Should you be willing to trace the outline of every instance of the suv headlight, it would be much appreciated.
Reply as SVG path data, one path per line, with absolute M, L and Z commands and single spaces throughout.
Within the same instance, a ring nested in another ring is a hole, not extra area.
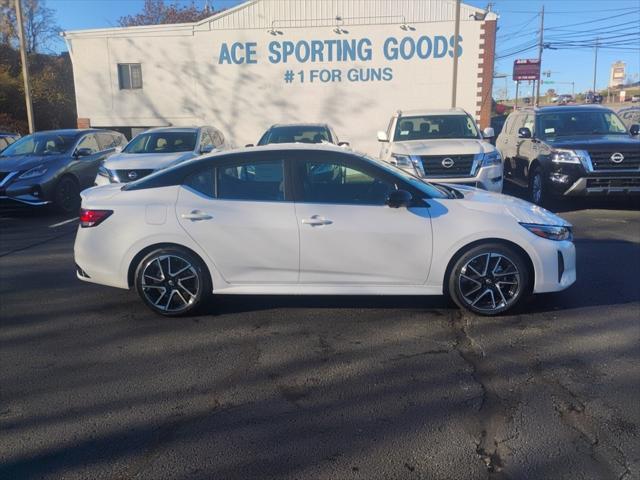
M 39 165 L 25 172 L 18 177 L 20 179 L 29 179 L 39 177 L 43 175 L 47 172 L 47 167 L 44 165 Z
M 551 240 L 558 241 L 562 241 L 566 240 L 571 241 L 573 240 L 572 228 L 569 226 L 556 226 L 525 223 L 520 223 L 520 225 L 536 235 Z
M 492 151 L 494 152 L 486 153 L 483 155 L 482 164 L 483 167 L 487 166 L 500 165 L 502 164 L 502 159 L 499 152 L 497 151 Z
M 412 168 L 421 176 L 425 176 L 424 168 L 421 161 L 419 157 L 411 155 L 393 154 L 391 156 L 391 163 L 401 168 Z
M 112 171 L 103 166 L 100 166 L 98 170 L 98 175 L 104 177 L 108 179 L 112 182 L 119 183 L 119 180 L 115 171 Z
M 581 157 L 578 152 L 571 150 L 558 149 L 554 149 L 551 154 L 551 158 L 552 162 L 557 163 L 581 164 Z

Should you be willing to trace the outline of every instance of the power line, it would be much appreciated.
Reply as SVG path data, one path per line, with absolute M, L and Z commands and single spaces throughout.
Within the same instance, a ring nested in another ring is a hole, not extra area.
M 629 13 L 624 13 L 622 14 L 614 15 L 607 17 L 597 19 L 593 20 L 564 25 L 560 27 L 549 27 L 545 30 L 549 31 L 552 30 L 564 29 L 570 27 L 582 25 L 595 23 L 604 21 L 623 16 L 627 16 Z M 633 9 L 638 11 L 640 14 L 640 9 Z

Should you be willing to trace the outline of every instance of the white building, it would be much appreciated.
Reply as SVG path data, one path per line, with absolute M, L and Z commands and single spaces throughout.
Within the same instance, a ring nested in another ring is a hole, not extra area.
M 303 122 L 325 122 L 333 126 L 341 140 L 350 141 L 355 148 L 377 154 L 376 131 L 385 129 L 392 113 L 399 109 L 451 107 L 455 6 L 455 0 L 251 0 L 197 23 L 74 31 L 64 32 L 73 65 L 79 126 L 119 128 L 128 135 L 155 126 L 209 124 L 220 128 L 236 144 L 254 143 L 272 123 Z M 497 15 L 463 4 L 461 12 L 457 105 L 475 115 L 483 128 L 489 124 Z

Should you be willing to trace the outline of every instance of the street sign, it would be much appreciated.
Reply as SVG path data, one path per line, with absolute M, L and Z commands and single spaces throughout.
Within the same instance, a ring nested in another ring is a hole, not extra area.
M 537 59 L 518 59 L 514 61 L 513 74 L 513 80 L 517 81 L 528 80 L 539 80 L 540 76 L 540 61 Z
M 545 84 L 554 84 L 555 82 L 556 81 L 545 80 L 547 81 L 543 80 L 542 83 Z

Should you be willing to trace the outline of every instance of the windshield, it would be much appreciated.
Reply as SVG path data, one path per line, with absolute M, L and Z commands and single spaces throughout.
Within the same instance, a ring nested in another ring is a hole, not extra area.
M 433 185 L 414 176 L 400 168 L 382 160 L 376 159 L 367 155 L 363 155 L 364 158 L 373 163 L 379 168 L 380 168 L 410 184 L 417 189 L 427 194 L 431 198 L 448 198 L 449 196 L 446 192 L 434 185 Z
M 474 121 L 468 115 L 427 115 L 425 116 L 401 117 L 397 123 L 394 136 L 394 141 L 423 140 L 440 139 L 463 138 L 476 139 L 480 137 Z
M 193 151 L 195 149 L 197 133 L 194 131 L 162 131 L 158 132 L 143 133 L 135 137 L 123 150 L 124 153 L 134 154 L 157 153 L 169 153 Z
M 61 154 L 71 150 L 78 135 L 43 133 L 36 133 L 21 138 L 1 152 L 0 156 L 29 155 L 29 154 L 38 155 L 44 155 Z
M 314 143 L 331 142 L 331 138 L 328 129 L 323 126 L 284 126 L 280 127 L 273 127 L 268 130 L 259 141 L 257 145 L 262 145 L 278 143 Z
M 540 114 L 538 122 L 539 128 L 538 136 L 543 139 L 552 139 L 556 137 L 582 135 L 607 134 L 626 134 L 626 128 L 619 118 L 613 112 L 603 111 L 568 111 L 566 112 Z

